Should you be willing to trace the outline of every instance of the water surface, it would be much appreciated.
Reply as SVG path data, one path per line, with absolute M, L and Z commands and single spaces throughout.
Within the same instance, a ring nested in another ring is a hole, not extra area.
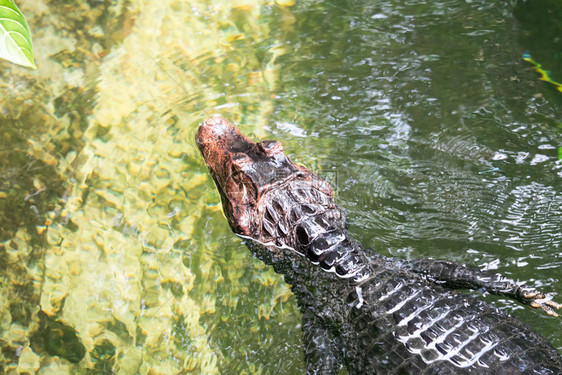
M 0 369 L 7 373 L 167 373 L 281 374 L 302 373 L 300 314 L 288 286 L 270 269 L 260 264 L 231 232 L 221 212 L 218 195 L 192 139 L 200 122 L 212 114 L 222 114 L 254 137 L 280 139 L 293 159 L 314 169 L 334 183 L 340 203 L 349 214 L 351 232 L 366 245 L 383 254 L 408 258 L 432 256 L 494 269 L 547 291 L 562 292 L 562 165 L 558 156 L 562 141 L 562 97 L 553 85 L 540 81 L 532 66 L 521 59 L 526 50 L 560 81 L 559 26 L 536 23 L 545 13 L 554 20 L 558 7 L 547 1 L 539 8 L 525 2 L 449 1 L 424 3 L 405 1 L 195 1 L 162 0 L 141 2 L 51 1 L 18 1 L 32 29 L 38 70 L 34 72 L 2 62 L 0 123 Z M 524 320 L 562 351 L 561 321 L 503 298 L 483 297 Z

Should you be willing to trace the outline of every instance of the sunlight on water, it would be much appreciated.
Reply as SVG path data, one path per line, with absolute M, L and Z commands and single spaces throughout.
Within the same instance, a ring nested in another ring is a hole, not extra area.
M 288 287 L 269 270 L 256 277 L 251 257 L 229 251 L 217 236 L 230 236 L 229 229 L 221 216 L 217 194 L 201 162 L 193 140 L 198 124 L 212 113 L 220 113 L 245 124 L 261 124 L 272 106 L 266 93 L 274 87 L 277 73 L 274 63 L 280 51 L 264 49 L 259 60 L 248 44 L 261 42 L 269 34 L 267 12 L 272 3 L 251 1 L 190 3 L 174 1 L 126 2 L 103 10 L 103 5 L 23 3 L 22 8 L 29 20 L 40 20 L 53 26 L 34 32 L 39 70 L 35 73 L 15 69 L 12 77 L 13 85 L 25 85 L 10 98 L 12 108 L 22 108 L 22 96 L 34 97 L 33 112 L 43 120 L 30 120 L 28 114 L 3 113 L 15 117 L 11 123 L 3 123 L 2 131 L 13 132 L 10 126 L 34 128 L 21 143 L 22 153 L 30 155 L 29 166 L 40 165 L 51 171 L 49 176 L 36 175 L 33 186 L 25 187 L 30 210 L 42 203 L 35 224 L 2 229 L 2 249 L 5 271 L 2 286 L 2 351 L 0 367 L 9 372 L 41 369 L 46 373 L 69 373 L 85 367 L 97 372 L 118 371 L 122 373 L 176 373 L 182 369 L 208 374 L 227 369 L 238 372 L 262 372 L 258 357 L 267 354 L 268 329 L 260 329 L 260 337 L 248 340 L 273 314 L 277 320 L 296 312 L 292 304 L 279 305 L 290 297 Z M 298 318 L 285 317 L 286 332 L 295 331 L 293 345 L 275 355 L 292 352 L 296 365 L 300 363 Z M 89 13 L 92 23 L 85 30 L 70 30 L 70 35 L 58 29 L 66 22 L 79 20 L 64 11 Z M 58 340 L 50 327 L 61 322 L 73 332 L 71 342 L 55 347 L 48 343 Z M 12 311 L 15 304 L 22 304 L 23 315 L 18 322 Z M 256 308 L 256 314 L 239 308 L 245 303 Z M 11 185 L 5 200 L 17 199 Z M 50 190 L 58 191 L 58 198 L 45 196 Z M 244 131 L 263 133 L 258 126 Z M 111 17 L 119 18 L 118 24 L 112 25 Z M 39 309 L 47 315 L 40 321 Z M 247 295 L 248 288 L 259 294 Z M 33 88 L 33 79 L 42 84 Z M 124 24 L 126 29 L 111 29 Z

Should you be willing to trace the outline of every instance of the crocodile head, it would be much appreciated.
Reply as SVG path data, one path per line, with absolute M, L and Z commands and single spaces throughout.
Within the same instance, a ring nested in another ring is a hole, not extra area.
M 284 154 L 280 141 L 270 141 L 254 142 L 245 136 L 225 119 L 218 117 L 212 117 L 201 124 L 196 137 L 196 142 L 212 175 L 221 196 L 224 213 L 233 231 L 238 234 L 263 242 L 273 242 L 279 245 L 293 245 L 296 234 L 293 226 L 308 205 L 323 204 L 332 199 L 333 193 L 331 187 L 309 170 L 295 164 Z M 299 194 L 288 193 L 297 190 Z

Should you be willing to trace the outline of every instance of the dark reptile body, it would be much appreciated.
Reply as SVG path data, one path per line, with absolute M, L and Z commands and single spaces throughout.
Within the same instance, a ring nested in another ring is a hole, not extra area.
M 219 188 L 229 223 L 235 232 L 250 231 L 250 236 L 240 234 L 255 255 L 283 275 L 292 288 L 303 316 L 303 340 L 308 374 L 336 374 L 342 364 L 353 374 L 562 374 L 562 360 L 560 354 L 544 339 L 521 322 L 489 304 L 450 289 L 464 287 L 463 280 L 475 279 L 489 281 L 486 273 L 462 266 L 451 268 L 454 274 L 444 275 L 443 287 L 430 274 L 443 275 L 443 270 L 434 268 L 453 264 L 423 260 L 416 263 L 380 256 L 351 238 L 345 228 L 345 213 L 335 204 L 330 186 L 305 168 L 289 166 L 291 176 L 284 175 L 277 181 L 271 177 L 259 201 L 251 211 L 251 220 L 244 220 L 244 230 L 235 222 L 238 208 L 226 199 L 237 200 L 223 190 L 223 186 L 233 186 L 216 173 L 218 169 L 224 173 L 225 159 L 221 159 L 214 168 L 208 158 L 214 155 L 204 147 L 224 148 L 230 131 L 238 137 L 235 152 L 240 155 L 240 142 L 247 142 L 225 119 L 208 120 L 200 132 L 198 142 Z M 497 275 L 492 284 L 500 294 L 518 285 Z M 261 156 L 252 156 L 259 162 L 271 162 Z M 253 174 L 260 169 L 249 168 L 248 173 Z M 220 135 L 207 135 L 210 129 Z M 226 128 L 221 129 L 212 121 Z
M 273 266 L 276 272 L 283 274 L 292 288 L 304 317 L 304 334 L 318 337 L 305 337 L 305 343 L 315 343 L 304 349 L 309 364 L 308 373 L 326 374 L 337 373 L 338 364 L 343 362 L 351 374 L 562 374 L 562 365 L 559 354 L 548 342 L 519 321 L 483 301 L 443 288 L 419 274 L 411 271 L 406 263 L 376 255 L 373 251 L 367 251 L 346 232 L 344 214 L 331 197 L 314 188 L 308 181 L 300 183 L 298 179 L 267 193 L 265 210 L 256 217 L 255 228 L 261 227 L 261 238 L 267 239 L 270 244 L 247 240 L 247 245 L 260 259 Z

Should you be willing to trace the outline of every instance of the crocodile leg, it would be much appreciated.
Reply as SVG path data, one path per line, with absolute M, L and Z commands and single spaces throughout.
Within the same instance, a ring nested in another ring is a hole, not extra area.
M 308 311 L 303 314 L 303 347 L 305 356 L 307 371 L 307 375 L 326 375 L 337 374 L 342 362 L 341 353 L 341 344 L 331 331 L 325 327 L 313 313 Z
M 483 271 L 478 268 L 454 263 L 447 261 L 428 258 L 429 259 L 416 260 L 408 263 L 407 265 L 412 271 L 423 274 L 429 279 L 447 288 L 456 289 L 478 289 L 482 288 L 490 293 L 507 296 L 527 305 L 544 310 L 549 315 L 558 316 L 555 310 L 562 308 L 562 305 L 554 301 L 545 294 L 533 288 L 505 277 L 498 273 L 487 271 Z

